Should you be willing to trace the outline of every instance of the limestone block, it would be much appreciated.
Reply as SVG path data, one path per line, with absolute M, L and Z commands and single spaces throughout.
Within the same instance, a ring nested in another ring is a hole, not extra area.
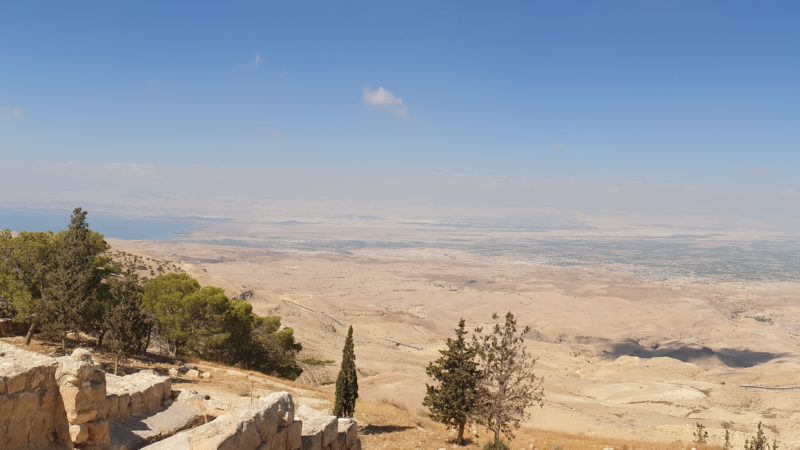
M 130 405 L 130 416 L 137 416 L 145 412 L 145 405 L 143 401 L 143 396 L 142 392 L 133 392 L 130 397 L 131 398 Z
M 69 425 L 69 432 L 71 441 L 75 444 L 81 444 L 85 442 L 89 439 L 89 433 L 87 424 L 78 424 L 74 425 Z
M 116 419 L 119 414 L 119 396 L 115 394 L 111 394 L 106 397 L 107 402 L 107 417 L 110 419 Z
M 118 396 L 118 413 L 117 417 L 122 421 L 129 419 L 131 415 L 130 412 L 130 404 L 131 398 L 130 394 L 125 393 Z
M 186 372 L 186 376 L 189 378 L 197 379 L 200 375 L 200 372 L 196 369 L 191 369 Z
M 162 386 L 163 388 L 163 399 L 171 399 L 172 397 L 172 382 L 169 378 L 164 381 Z
M 286 434 L 286 450 L 300 450 L 302 446 L 302 421 L 298 420 L 294 420 L 290 425 L 284 427 Z
M 89 437 L 88 441 L 93 445 L 103 448 L 107 448 L 110 444 L 109 424 L 107 420 L 96 420 L 98 421 L 89 422 L 87 426 Z
M 346 439 L 345 443 L 346 447 L 344 448 L 348 448 L 358 439 L 358 429 L 357 424 L 354 419 L 344 418 L 340 418 L 338 421 L 338 432 L 340 435 L 344 435 Z
M 38 397 L 36 393 L 31 391 L 26 391 L 17 394 L 15 400 L 15 415 L 17 419 L 31 418 L 35 417 L 39 412 L 39 408 Z
M 346 443 L 346 433 L 338 433 L 336 438 L 330 445 L 330 450 L 348 450 L 348 447 Z
M 43 368 L 36 368 L 30 375 L 28 381 L 28 389 L 33 390 L 37 389 L 45 379 L 47 375 L 47 371 Z
M 210 372 L 202 372 L 200 375 L 201 378 L 206 379 L 210 379 L 212 376 Z
M 336 417 L 322 413 L 303 405 L 298 410 L 298 414 L 303 422 L 303 436 L 321 433 L 321 446 L 325 447 L 335 440 L 338 432 L 338 422 Z
M 284 392 L 276 392 L 261 398 L 261 402 L 270 404 L 269 410 L 278 417 L 278 426 L 288 426 L 294 423 L 295 413 L 294 403 L 291 394 Z
M 263 442 L 267 443 L 267 448 L 272 449 L 283 449 L 287 448 L 287 427 L 281 427 L 270 437 L 263 439 Z
M 22 391 L 26 389 L 28 372 L 24 372 L 8 377 L 6 380 L 6 390 L 9 395 L 17 393 Z
M 178 377 L 180 372 L 179 372 L 177 368 L 170 368 L 168 372 L 170 377 Z
M 163 398 L 163 393 L 164 391 L 162 383 L 157 383 L 145 389 L 142 393 L 142 400 L 146 411 L 154 411 L 160 408 L 161 402 Z
M 60 386 L 61 394 L 69 423 L 74 424 L 79 424 L 89 422 L 97 417 L 98 411 L 94 406 L 89 396 L 81 387 L 68 382 Z
M 10 419 L 14 412 L 15 406 L 14 397 L 4 395 L 0 397 L 0 426 L 6 420 Z
M 301 450 L 322 450 L 322 432 L 318 432 L 313 434 L 305 434 L 304 430 L 301 439 Z

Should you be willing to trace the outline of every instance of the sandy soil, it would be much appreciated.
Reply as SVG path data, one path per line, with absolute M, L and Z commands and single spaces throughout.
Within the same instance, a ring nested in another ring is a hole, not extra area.
M 799 386 L 800 284 L 785 282 L 714 283 L 685 281 L 655 283 L 597 269 L 571 269 L 489 260 L 458 251 L 409 249 L 360 251 L 349 254 L 280 252 L 245 247 L 165 242 L 112 241 L 114 248 L 180 263 L 181 268 L 205 283 L 222 287 L 232 296 L 251 289 L 254 308 L 259 314 L 280 314 L 285 325 L 293 327 L 305 348 L 303 357 L 336 360 L 336 364 L 308 366 L 301 382 L 322 385 L 334 379 L 347 326 L 354 325 L 362 398 L 370 400 L 390 399 L 413 410 L 420 408 L 426 381 L 424 366 L 435 357 L 461 316 L 473 327 L 488 323 L 493 312 L 513 311 L 521 323 L 531 325 L 535 331 L 529 342 L 545 380 L 545 407 L 534 410 L 529 424 L 541 429 L 645 440 L 690 441 L 695 421 L 707 425 L 713 441 L 721 441 L 724 426 L 732 427 L 735 447 L 739 447 L 760 420 L 768 427 L 767 432 L 789 447 L 800 447 L 800 390 L 769 390 L 744 386 L 783 387 Z

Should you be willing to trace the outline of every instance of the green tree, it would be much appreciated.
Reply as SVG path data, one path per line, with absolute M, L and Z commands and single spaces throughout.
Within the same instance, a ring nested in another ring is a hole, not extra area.
M 499 323 L 497 313 L 492 316 L 495 324 L 491 332 L 484 335 L 482 328 L 477 329 L 474 344 L 478 354 L 482 375 L 479 385 L 478 398 L 474 416 L 478 422 L 494 433 L 493 448 L 503 448 L 500 438 L 503 434 L 507 439 L 512 440 L 516 429 L 529 417 L 528 410 L 530 406 L 543 403 L 543 379 L 534 374 L 536 359 L 529 354 L 525 345 L 525 338 L 532 330 L 527 326 L 519 333 L 516 320 L 512 312 L 507 312 L 503 325 Z
M 185 273 L 169 274 L 156 277 L 147 282 L 145 286 L 142 301 L 142 308 L 155 325 L 160 336 L 165 341 L 168 352 L 174 356 L 179 355 L 184 349 L 189 339 L 189 330 L 192 319 L 186 312 L 185 300 L 187 296 L 200 290 L 200 285 L 197 281 Z
M 97 289 L 106 272 L 102 255 L 108 250 L 108 246 L 101 236 L 92 233 L 86 220 L 87 213 L 80 208 L 76 208 L 73 212 L 68 229 L 58 235 L 52 261 L 45 276 L 45 285 L 42 293 L 41 306 L 38 312 L 41 317 L 37 319 L 44 330 L 61 338 L 62 345 L 65 345 L 67 333 L 74 330 L 85 329 L 87 324 L 93 321 L 102 321 L 101 317 L 94 316 L 101 310 L 91 303 L 97 300 Z
M 447 339 L 446 348 L 439 351 L 441 356 L 436 360 L 428 364 L 426 374 L 438 383 L 426 386 L 427 394 L 422 404 L 429 409 L 431 418 L 457 431 L 456 443 L 462 446 L 464 439 L 464 432 L 465 426 L 476 404 L 478 387 L 481 376 L 476 360 L 476 349 L 466 341 L 465 321 L 461 318 L 455 331 L 456 337 Z
M 143 290 L 135 273 L 131 272 L 126 272 L 121 279 L 114 279 L 109 281 L 111 300 L 111 304 L 106 315 L 106 321 L 108 325 L 111 349 L 115 355 L 114 373 L 117 374 L 120 358 L 126 358 L 143 350 L 143 343 L 147 335 L 147 320 L 141 308 L 141 299 Z
M 335 392 L 335 401 L 333 413 L 336 417 L 352 417 L 355 410 L 356 401 L 358 397 L 358 382 L 355 361 L 356 357 L 354 352 L 353 329 L 350 325 L 343 349 L 343 355 L 340 370 L 336 381 Z
M 302 345 L 295 340 L 292 328 L 281 328 L 281 321 L 279 317 L 271 316 L 263 317 L 255 316 L 251 333 L 249 350 L 252 356 L 246 359 L 248 368 L 287 378 L 294 379 L 302 375 L 302 370 L 297 363 L 296 356 L 302 349 Z
M 42 295 L 45 285 L 45 280 L 55 248 L 55 236 L 51 232 L 43 233 L 22 232 L 13 237 L 9 230 L 0 232 L 0 275 L 1 280 L 0 294 L 6 301 L 6 310 L 15 316 L 15 320 L 28 323 L 29 328 L 25 343 L 29 345 L 37 325 L 37 319 L 42 308 Z

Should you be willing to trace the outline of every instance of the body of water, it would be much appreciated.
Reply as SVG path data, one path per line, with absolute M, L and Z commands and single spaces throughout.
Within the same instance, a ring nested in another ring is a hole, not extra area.
M 100 214 L 94 214 L 90 211 L 87 218 L 91 229 L 100 232 L 106 237 L 135 240 L 168 240 L 176 238 L 200 226 L 202 221 L 195 219 L 153 218 L 130 218 Z M 57 232 L 67 228 L 72 210 L 37 210 L 0 208 L 0 229 L 9 229 L 13 231 L 50 231 Z

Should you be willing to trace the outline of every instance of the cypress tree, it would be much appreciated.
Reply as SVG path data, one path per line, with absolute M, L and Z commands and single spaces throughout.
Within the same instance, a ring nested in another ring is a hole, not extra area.
M 353 337 L 353 329 L 350 325 L 344 346 L 341 367 L 336 382 L 335 395 L 336 395 L 333 413 L 336 417 L 352 417 L 355 409 L 356 400 L 358 397 L 358 383 L 356 370 Z
M 449 427 L 457 430 L 457 445 L 463 445 L 464 428 L 477 401 L 477 387 L 481 377 L 481 373 L 476 362 L 476 351 L 474 347 L 465 341 L 466 332 L 464 319 L 461 319 L 455 332 L 457 337 L 447 339 L 447 348 L 439 351 L 441 356 L 427 366 L 426 371 L 427 375 L 437 381 L 437 385 L 426 385 L 427 393 L 423 403 L 429 410 L 431 418 Z

